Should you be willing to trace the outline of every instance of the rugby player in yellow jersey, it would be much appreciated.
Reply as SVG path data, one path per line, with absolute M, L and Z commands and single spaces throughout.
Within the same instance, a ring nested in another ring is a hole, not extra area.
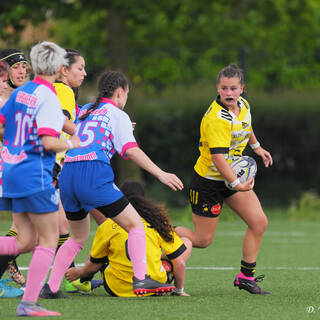
M 240 156 L 248 143 L 256 154 L 261 157 L 266 168 L 272 164 L 272 158 L 269 152 L 262 148 L 257 140 L 251 125 L 250 107 L 247 101 L 241 97 L 245 85 L 243 71 L 235 64 L 231 64 L 221 70 L 217 77 L 217 89 L 219 96 L 212 103 L 202 119 L 200 129 L 201 136 L 199 145 L 200 155 L 196 163 L 190 185 L 190 200 L 194 225 L 194 231 L 183 227 L 176 227 L 178 235 L 187 237 L 192 241 L 193 247 L 204 248 L 210 245 L 213 240 L 222 206 L 224 201 L 248 226 L 244 237 L 240 272 L 234 280 L 234 285 L 253 294 L 268 294 L 269 292 L 263 290 L 256 284 L 262 277 L 254 278 L 256 262 L 263 235 L 267 227 L 268 222 L 258 198 L 253 190 L 254 178 L 242 184 L 231 169 L 230 164 L 234 158 Z M 228 189 L 225 185 L 224 180 L 228 181 L 234 190 Z
M 81 53 L 73 49 L 66 49 L 66 57 L 68 64 L 61 67 L 59 79 L 54 83 L 54 87 L 63 110 L 63 112 L 67 118 L 73 122 L 75 119 L 77 111 L 77 106 L 73 89 L 80 87 L 86 75 L 84 58 Z M 60 201 L 59 208 L 59 238 L 57 250 L 61 247 L 63 243 L 69 239 L 69 224 Z M 58 183 L 58 176 L 62 166 L 65 155 L 65 152 L 61 152 L 56 154 L 56 163 L 54 168 L 53 177 L 57 188 L 59 188 Z M 72 286 L 67 280 L 64 287 L 68 293 L 77 292 L 77 289 Z M 71 137 L 66 133 L 61 131 L 60 139 L 66 141 Z
M 141 184 L 135 181 L 127 181 L 122 185 L 121 190 L 143 219 L 146 233 L 147 257 L 147 266 L 150 277 L 160 282 L 167 282 L 168 280 L 166 271 L 162 264 L 161 258 L 164 253 L 171 262 L 173 266 L 173 271 L 176 289 L 174 295 L 189 296 L 184 290 L 185 268 L 186 262 L 191 254 L 192 246 L 191 241 L 186 238 L 180 239 L 174 230 L 163 207 L 155 205 L 144 197 L 144 192 Z M 78 278 L 84 278 L 89 277 L 101 269 L 105 289 L 111 296 L 128 297 L 132 297 L 136 296 L 132 289 L 133 268 L 128 255 L 127 245 L 128 233 L 112 220 L 108 219 L 104 223 L 100 225 L 96 233 L 91 250 L 90 258 L 83 267 L 69 269 L 66 274 L 67 279 L 80 288 Z

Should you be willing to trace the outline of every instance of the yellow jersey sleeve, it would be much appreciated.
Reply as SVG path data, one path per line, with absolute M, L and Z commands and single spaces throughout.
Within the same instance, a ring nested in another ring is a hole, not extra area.
M 234 158 L 242 155 L 242 153 L 248 143 L 251 132 L 251 117 L 249 104 L 244 98 L 240 97 L 238 101 L 239 110 L 239 115 L 236 115 L 228 110 L 218 98 L 211 105 L 202 119 L 200 126 L 200 138 L 199 147 L 200 155 L 194 167 L 195 171 L 201 176 L 208 179 L 220 181 L 224 179 L 217 169 L 212 161 L 212 154 L 223 154 L 228 163 L 231 163 Z
M 99 263 L 99 262 L 103 263 L 107 261 L 108 261 L 109 248 L 110 236 L 112 236 L 112 228 L 113 220 L 109 219 L 99 226 L 95 235 L 92 246 L 90 254 L 90 259 L 93 263 L 95 262 Z
M 56 82 L 55 81 L 54 86 L 64 114 L 69 120 L 74 121 L 76 116 L 76 105 L 75 96 L 73 90 L 68 86 L 62 82 Z M 65 155 L 65 152 L 59 152 L 61 153 L 57 153 L 56 158 L 58 163 L 60 164 L 62 159 L 64 159 Z M 70 137 L 71 136 L 64 132 L 61 132 L 60 137 L 60 139 L 64 141 L 69 139 Z
M 161 238 L 161 246 L 168 259 L 172 260 L 178 257 L 183 253 L 185 252 L 186 248 L 183 242 L 176 232 L 173 232 L 173 238 L 174 238 L 172 242 L 168 242 Z

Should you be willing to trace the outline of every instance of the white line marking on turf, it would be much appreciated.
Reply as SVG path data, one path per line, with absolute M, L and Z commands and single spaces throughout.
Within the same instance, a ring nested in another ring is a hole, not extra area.
M 280 267 L 282 266 L 268 267 L 260 267 L 259 265 L 259 270 L 290 270 L 309 271 L 315 271 L 320 270 L 320 267 L 290 267 L 286 266 Z M 206 267 L 186 267 L 186 269 L 191 270 L 209 270 L 218 271 L 233 270 L 237 270 L 240 268 L 238 267 L 212 267 L 208 266 Z
M 308 271 L 316 271 L 320 270 L 320 267 L 294 267 L 284 266 L 264 267 L 260 267 L 259 265 L 259 270 L 289 270 Z M 224 267 L 204 266 L 193 266 L 195 267 L 189 266 L 191 267 L 186 267 L 186 269 L 191 270 L 203 270 L 222 271 L 233 270 L 237 270 L 239 269 L 238 265 L 237 267 Z M 20 270 L 28 270 L 28 267 L 19 267 Z M 80 267 L 84 265 L 83 263 L 79 264 L 76 264 L 76 267 Z

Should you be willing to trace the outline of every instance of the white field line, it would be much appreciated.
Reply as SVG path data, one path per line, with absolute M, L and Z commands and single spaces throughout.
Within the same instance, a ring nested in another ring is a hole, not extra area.
M 264 235 L 264 237 L 274 237 L 274 239 L 268 239 L 267 242 L 273 242 L 277 243 L 284 242 L 297 243 L 308 242 L 308 240 L 302 238 L 307 238 L 320 237 L 320 233 L 316 233 L 310 234 L 304 232 L 298 231 L 287 232 L 277 231 L 267 231 Z M 320 270 L 320 267 L 301 267 L 283 266 L 265 267 L 259 266 L 259 270 L 288 270 L 311 271 L 315 271 Z M 231 267 L 223 266 L 219 267 L 209 266 L 196 266 L 194 267 L 186 267 L 186 269 L 191 270 L 210 270 L 215 271 L 238 270 L 240 267 Z M 229 236 L 238 237 L 243 237 L 245 232 L 246 231 L 225 231 L 221 232 L 217 231 L 216 233 L 216 237 L 222 236 L 231 237 Z M 28 270 L 28 267 L 19 266 L 19 269 L 24 270 Z M 89 233 L 94 236 L 95 232 L 92 231 Z M 82 266 L 85 264 L 77 264 L 77 266 Z M 287 238 L 301 238 L 299 239 L 289 239 Z M 0 234 L 3 234 L 3 232 L 0 231 Z
M 298 267 L 284 266 L 264 267 L 259 266 L 259 270 L 275 270 L 279 271 L 284 270 L 284 271 L 288 270 L 307 271 L 316 271 L 320 270 L 320 267 Z M 239 267 L 224 267 L 204 266 L 195 266 L 193 267 L 186 267 L 187 270 L 201 270 L 218 271 L 239 270 Z M 19 266 L 20 271 L 21 270 L 28 270 L 28 267 L 23 266 Z M 76 264 L 77 267 L 80 267 L 84 265 L 83 263 L 79 264 Z
M 264 235 L 264 237 L 320 237 L 320 233 L 319 232 L 310 234 L 305 232 L 299 231 L 293 231 L 289 232 L 285 231 L 286 232 L 280 231 L 266 231 Z M 217 236 L 234 237 L 243 237 L 245 233 L 245 227 L 243 230 L 231 231 L 220 231 L 222 232 L 217 231 L 216 234 L 216 238 Z M 6 234 L 8 230 L 0 230 L 0 235 L 4 235 Z M 90 235 L 95 235 L 96 231 L 90 231 Z

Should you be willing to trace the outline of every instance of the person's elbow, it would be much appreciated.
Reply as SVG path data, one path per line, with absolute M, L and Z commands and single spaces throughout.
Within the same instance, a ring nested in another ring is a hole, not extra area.
M 57 139 L 51 136 L 41 136 L 41 140 L 43 145 L 46 151 L 47 150 L 52 150 L 54 148 L 55 144 L 55 140 Z
M 124 157 L 131 160 L 135 158 L 140 151 L 141 150 L 137 147 L 133 147 L 128 149 L 124 152 Z

